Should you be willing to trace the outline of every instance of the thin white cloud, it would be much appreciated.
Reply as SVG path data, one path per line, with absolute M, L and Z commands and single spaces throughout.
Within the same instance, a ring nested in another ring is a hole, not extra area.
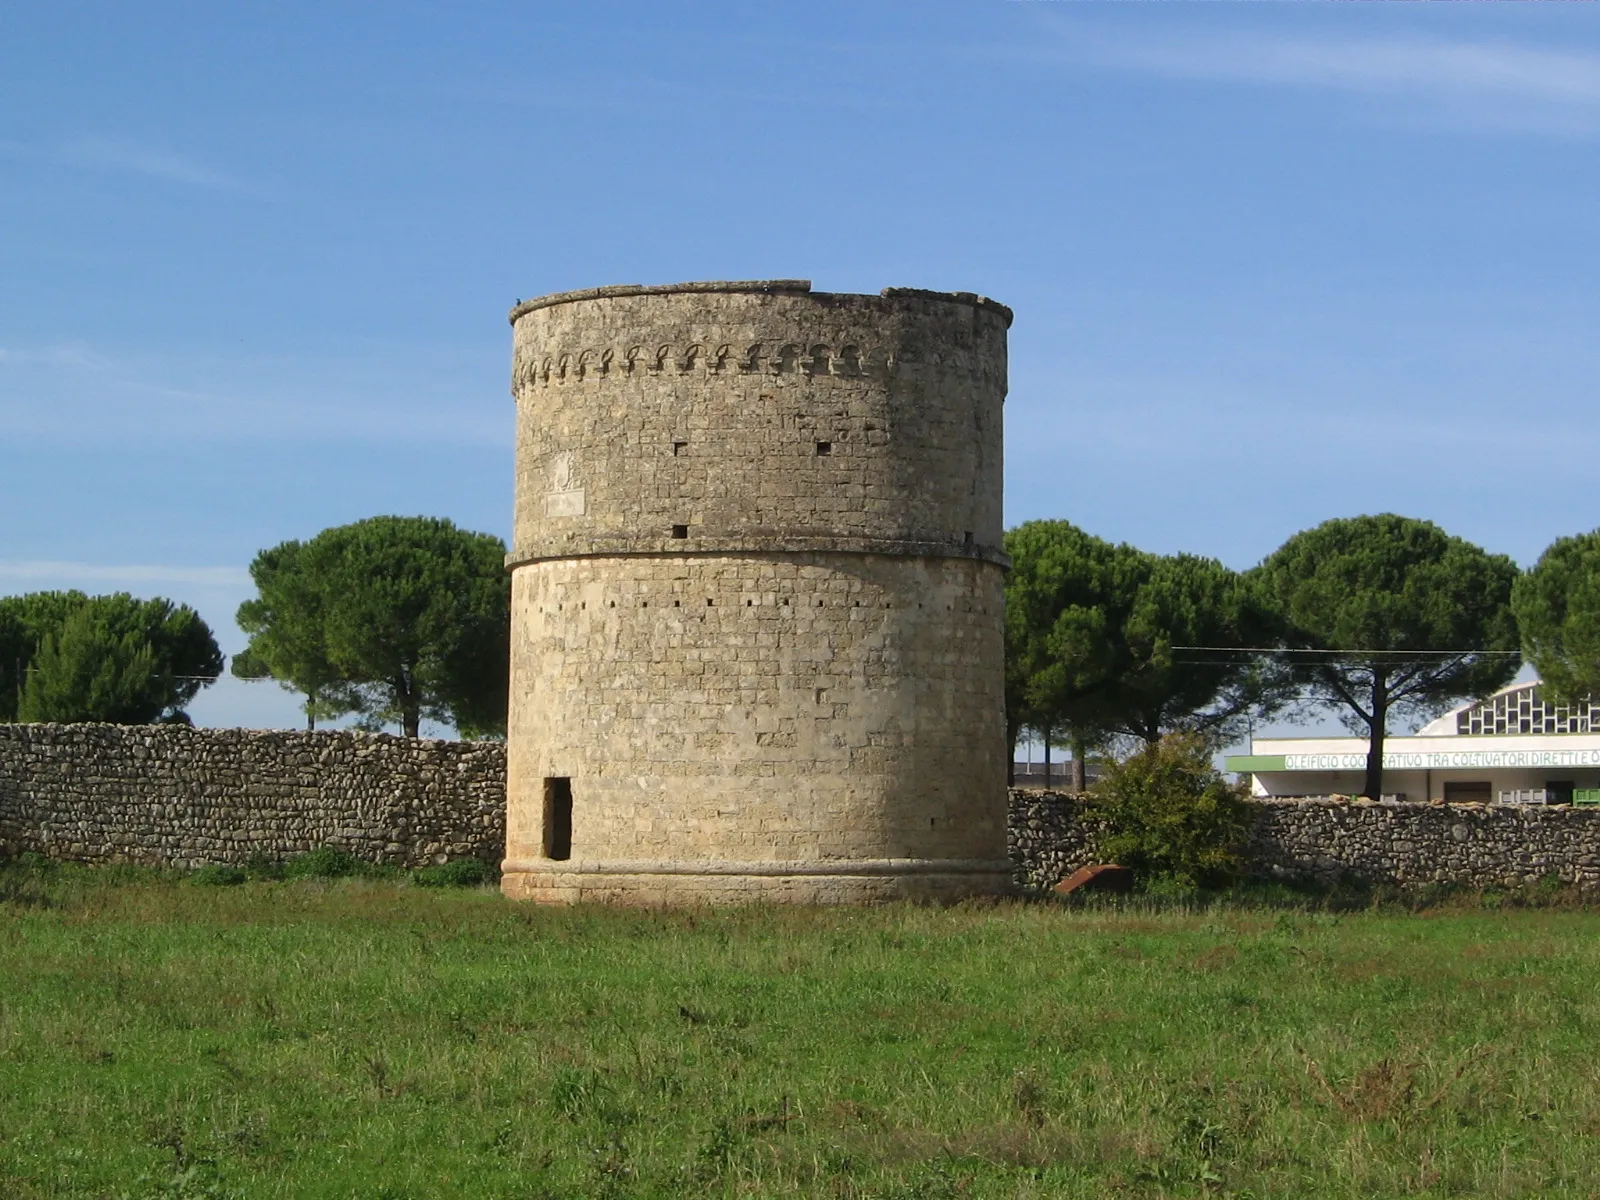
M 1148 57 L 1149 64 L 1199 76 L 1371 92 L 1412 90 L 1513 97 L 1540 101 L 1592 105 L 1600 103 L 1600 60 L 1592 56 L 1546 51 L 1504 44 L 1434 43 L 1419 41 L 1354 41 L 1334 42 L 1252 38 L 1188 47 L 1166 47 Z
M 24 346 L 0 347 L 0 362 L 13 367 L 35 367 L 98 370 L 106 369 L 108 364 L 83 341 L 76 339 L 62 339 L 38 346 Z
M 183 357 L 145 359 L 110 355 L 77 339 L 0 347 L 0 436 L 87 439 L 145 439 L 388 442 L 509 446 L 512 408 L 497 377 L 480 377 L 479 366 L 453 351 L 441 356 L 420 352 L 398 365 L 384 347 L 339 358 L 276 359 Z
M 1110 35 L 1051 17 L 1047 18 L 1059 39 L 1050 47 L 1029 52 L 1055 59 L 1170 78 L 1328 90 L 1373 97 L 1404 97 L 1473 108 L 1488 115 L 1498 106 L 1541 109 L 1550 117 L 1562 114 L 1600 117 L 1600 55 L 1499 41 L 1467 41 L 1412 36 L 1376 38 L 1286 36 L 1245 32 L 1204 32 L 1188 29 L 1182 35 Z M 1497 114 L 1502 120 L 1516 117 L 1502 109 Z
M 75 165 L 129 172 L 180 184 L 219 190 L 244 190 L 244 184 L 234 177 L 173 152 L 121 139 L 91 137 L 75 140 L 62 148 L 60 157 Z
M 134 586 L 153 583 L 211 587 L 250 587 L 252 582 L 247 568 L 227 566 L 192 567 L 144 564 L 100 564 L 58 561 L 0 561 L 0 584 L 34 583 L 58 586 L 81 584 Z

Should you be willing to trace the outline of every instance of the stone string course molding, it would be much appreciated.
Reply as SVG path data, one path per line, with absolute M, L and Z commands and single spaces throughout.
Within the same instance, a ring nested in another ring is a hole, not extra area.
M 365 861 L 411 867 L 452 859 L 477 858 L 498 865 L 504 846 L 505 755 L 500 744 L 407 739 L 340 731 L 279 732 L 151 726 L 0 724 L 0 854 L 31 851 L 62 859 L 192 867 L 214 863 L 243 863 L 257 856 L 277 862 L 328 844 Z
M 1600 811 L 1587 808 L 1483 805 L 1377 804 L 1327 799 L 1313 800 L 1252 801 L 1255 817 L 1245 851 L 1248 873 L 1260 879 L 1295 879 L 1330 884 L 1342 881 L 1412 887 L 1449 883 L 1472 888 L 1525 886 L 1549 875 L 1586 890 L 1600 890 Z M 1040 893 L 1077 868 L 1099 860 L 1093 846 L 1102 829 L 1086 815 L 1082 800 L 1062 793 L 1012 790 L 1008 835 L 1016 885 L 1026 893 Z

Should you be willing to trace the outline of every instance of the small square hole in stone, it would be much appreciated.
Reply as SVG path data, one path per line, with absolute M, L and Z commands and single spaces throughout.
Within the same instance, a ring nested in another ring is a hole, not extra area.
M 827 441 L 818 441 L 816 444 L 816 456 L 830 456 L 832 452 L 832 443 Z
M 688 442 L 682 441 L 674 441 L 672 444 L 672 449 L 674 456 L 683 456 L 686 452 Z
M 685 524 L 676 524 L 672 526 L 672 537 L 676 539 L 686 539 L 688 535 L 688 526 Z

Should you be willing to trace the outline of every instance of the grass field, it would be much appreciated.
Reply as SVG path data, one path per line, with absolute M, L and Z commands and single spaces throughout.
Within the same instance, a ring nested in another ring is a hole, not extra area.
M 1600 914 L 1575 909 L 1481 908 L 1330 913 L 1263 906 L 1072 908 L 1053 905 L 663 913 L 512 908 L 490 890 L 423 890 L 399 880 L 260 882 L 217 888 L 138 872 L 0 869 L 0 1197 L 91 1196 L 623 1197 L 628 1196 L 1592 1196 L 1600 1191 Z

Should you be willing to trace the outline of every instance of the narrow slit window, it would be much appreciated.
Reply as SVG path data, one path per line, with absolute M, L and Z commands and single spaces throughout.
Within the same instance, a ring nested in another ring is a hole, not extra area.
M 572 800 L 571 781 L 569 777 L 547 777 L 544 781 L 542 847 L 545 859 L 566 860 L 571 857 L 572 818 Z

